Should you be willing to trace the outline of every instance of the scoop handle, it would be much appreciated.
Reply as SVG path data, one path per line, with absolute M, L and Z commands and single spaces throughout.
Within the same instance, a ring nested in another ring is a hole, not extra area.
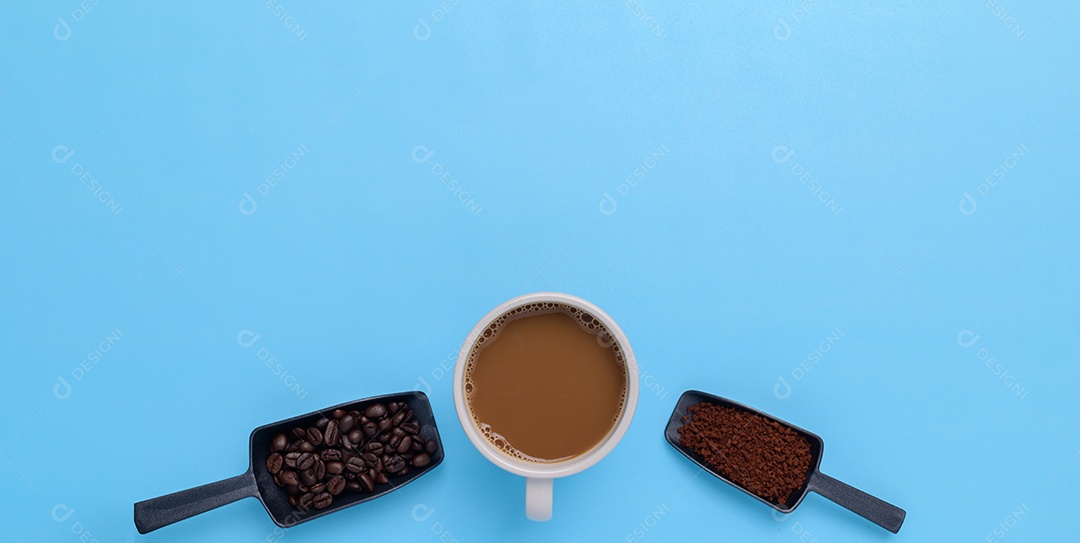
M 134 505 L 134 522 L 140 534 L 145 534 L 163 527 L 247 497 L 258 496 L 258 490 L 253 472 L 249 471 L 241 475 L 136 503 Z
M 898 532 L 906 517 L 906 511 L 820 472 L 816 472 L 811 477 L 808 487 L 808 491 L 813 491 L 844 507 L 893 533 Z

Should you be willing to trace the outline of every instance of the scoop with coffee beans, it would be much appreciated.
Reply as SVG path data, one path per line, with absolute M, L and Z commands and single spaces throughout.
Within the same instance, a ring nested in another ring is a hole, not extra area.
M 241 499 L 251 497 L 258 498 L 276 525 L 286 528 L 374 499 L 396 490 L 429 472 L 441 463 L 444 457 L 434 416 L 428 397 L 422 392 L 410 391 L 369 398 L 334 406 L 262 426 L 252 431 L 249 440 L 250 464 L 245 473 L 219 481 L 139 502 L 134 505 L 134 520 L 139 533 L 146 533 Z
M 378 485 L 389 484 L 388 476 L 405 476 L 411 468 L 423 468 L 429 465 L 438 447 L 436 440 L 425 440 L 420 434 L 423 426 L 414 419 L 412 410 L 404 402 L 372 403 L 362 411 L 333 410 L 331 418 L 322 417 L 309 427 L 293 427 L 289 433 L 276 433 L 269 445 L 271 451 L 265 466 L 275 483 L 288 491 L 290 504 L 302 510 L 328 508 L 342 492 L 372 493 Z

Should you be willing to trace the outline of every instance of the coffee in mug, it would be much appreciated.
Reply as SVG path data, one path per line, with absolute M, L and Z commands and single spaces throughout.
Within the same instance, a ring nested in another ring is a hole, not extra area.
M 628 378 L 623 353 L 604 324 L 594 316 L 574 306 L 552 302 L 539 302 L 515 308 L 488 325 L 469 354 L 465 370 L 465 397 L 472 420 L 490 443 L 504 453 L 524 461 L 540 463 L 562 462 L 589 451 L 608 436 L 618 421 L 626 400 Z

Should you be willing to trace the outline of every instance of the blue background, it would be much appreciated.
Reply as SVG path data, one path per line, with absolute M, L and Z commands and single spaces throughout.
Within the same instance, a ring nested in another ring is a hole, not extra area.
M 1076 3 L 782 2 L 774 7 L 741 1 L 708 5 L 538 3 L 523 7 L 452 2 L 369 7 L 292 2 L 117 4 L 90 2 L 7 2 L 0 44 L 0 180 L 0 319 L 4 371 L 0 448 L 5 540 L 98 541 L 317 541 L 402 535 L 411 541 L 559 540 L 672 541 L 681 536 L 729 541 L 1043 541 L 1071 535 L 1080 475 L 1077 220 L 1080 70 Z M 510 297 L 540 289 L 570 292 L 599 304 L 625 328 L 644 372 L 636 419 L 619 447 L 595 468 L 556 483 L 554 521 L 541 525 L 524 520 L 523 481 L 492 466 L 469 445 L 454 415 L 449 376 L 459 344 L 482 314 Z M 428 386 L 448 453 L 444 465 L 400 492 L 278 534 L 257 500 L 245 500 L 144 536 L 133 530 L 132 503 L 240 473 L 246 468 L 248 433 L 259 425 L 352 399 Z M 816 495 L 786 519 L 697 469 L 663 441 L 662 428 L 681 391 L 692 388 L 730 397 L 812 430 L 826 440 L 822 470 L 908 510 L 906 525 L 895 537 Z M 248 348 L 237 340 L 243 330 L 259 336 Z M 271 355 L 288 375 L 266 367 Z

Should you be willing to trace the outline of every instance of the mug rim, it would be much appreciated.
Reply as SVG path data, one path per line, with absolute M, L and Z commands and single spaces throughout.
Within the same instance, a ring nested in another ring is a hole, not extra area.
M 639 393 L 638 370 L 635 357 L 625 333 L 608 314 L 591 302 L 570 294 L 558 292 L 536 292 L 515 297 L 500 304 L 487 313 L 473 328 L 464 341 L 457 357 L 453 380 L 455 409 L 462 427 L 473 446 L 490 461 L 502 469 L 521 476 L 537 478 L 557 478 L 576 474 L 594 465 L 611 452 L 628 430 L 635 411 Z M 568 460 L 549 463 L 537 463 L 516 459 L 499 450 L 485 438 L 473 420 L 464 396 L 464 376 L 467 359 L 479 336 L 494 320 L 513 309 L 533 303 L 551 302 L 569 305 L 588 312 L 601 321 L 620 347 L 627 374 L 627 386 L 625 402 L 618 420 L 603 440 L 587 451 Z

